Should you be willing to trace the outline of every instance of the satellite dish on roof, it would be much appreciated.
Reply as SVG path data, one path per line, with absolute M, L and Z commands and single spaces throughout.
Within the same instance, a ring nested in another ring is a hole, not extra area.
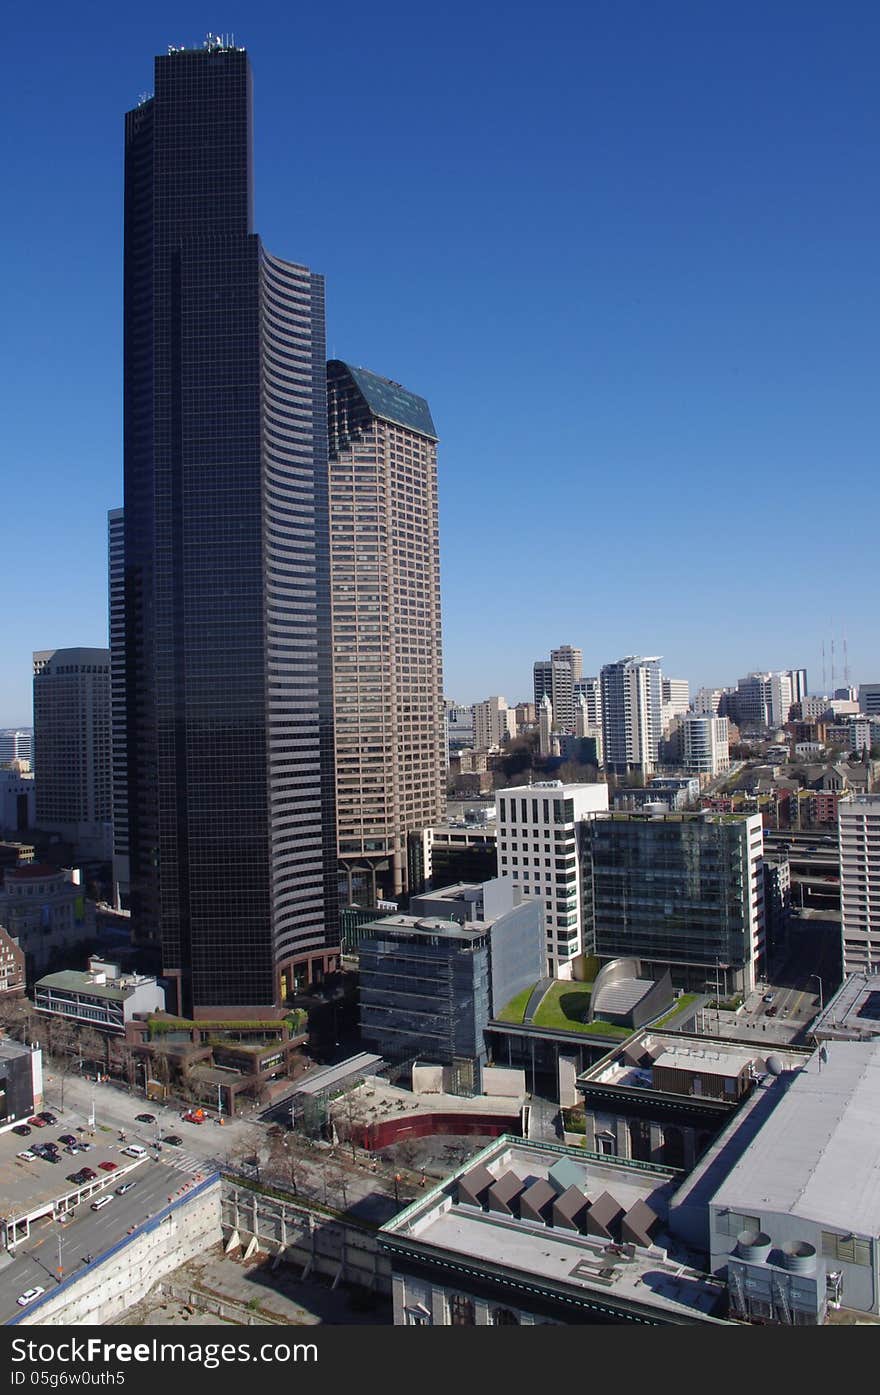
M 772 1075 L 778 1077 L 784 1072 L 785 1068 L 784 1063 L 778 1054 L 774 1053 L 767 1057 L 766 1064 L 767 1071 Z

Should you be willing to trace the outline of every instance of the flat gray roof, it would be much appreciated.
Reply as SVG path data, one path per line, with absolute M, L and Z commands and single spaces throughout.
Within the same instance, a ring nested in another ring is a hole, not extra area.
M 375 1074 L 384 1063 L 382 1056 L 368 1053 L 360 1053 L 340 1063 L 308 1072 L 298 1083 L 292 1094 L 318 1095 L 324 1091 L 335 1088 L 353 1076 Z
M 880 1036 L 880 975 L 859 973 L 850 975 L 826 1005 L 823 1011 L 813 1022 L 810 1031 L 817 1039 L 825 1035 L 866 1039 Z
M 457 1183 L 454 1179 L 436 1187 L 382 1228 L 382 1234 L 419 1242 L 450 1253 L 566 1287 L 578 1294 L 605 1295 L 658 1309 L 681 1320 L 712 1320 L 724 1295 L 719 1282 L 689 1266 L 689 1256 L 664 1251 L 662 1238 L 651 1248 L 624 1254 L 620 1246 L 608 1250 L 608 1239 L 480 1208 L 456 1201 Z M 583 1176 L 583 1189 L 595 1201 L 607 1191 L 625 1211 L 642 1200 L 662 1217 L 666 1215 L 669 1197 L 676 1184 L 667 1172 L 647 1166 L 639 1167 L 570 1153 L 571 1160 Z M 484 1169 L 497 1178 L 512 1174 L 529 1187 L 545 1180 L 564 1151 L 507 1138 L 492 1144 L 455 1175 Z
M 880 1042 L 830 1042 L 818 1049 L 791 1083 L 751 1143 L 710 1200 L 712 1205 L 748 1213 L 750 1208 L 784 1212 L 849 1232 L 872 1236 L 880 1235 L 880 1138 L 877 1126 L 880 1115 Z

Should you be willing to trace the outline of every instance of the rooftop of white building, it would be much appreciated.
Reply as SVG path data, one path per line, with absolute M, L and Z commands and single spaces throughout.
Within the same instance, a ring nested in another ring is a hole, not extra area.
M 872 1042 L 831 1042 L 819 1048 L 785 1091 L 751 1143 L 712 1197 L 713 1206 L 748 1212 L 751 1207 L 785 1212 L 869 1237 L 880 1235 L 880 1142 L 876 1125 L 880 1114 L 880 1041 Z
M 724 1286 L 692 1266 L 693 1254 L 676 1248 L 665 1229 L 669 1198 L 676 1184 L 672 1170 L 649 1165 L 599 1159 L 582 1151 L 503 1137 L 474 1157 L 451 1178 L 415 1202 L 385 1227 L 382 1232 L 405 1244 L 408 1240 L 446 1254 L 453 1268 L 457 1262 L 498 1268 L 518 1279 L 590 1299 L 613 1298 L 621 1304 L 659 1308 L 673 1321 L 714 1321 L 724 1309 Z M 575 1213 L 581 1199 L 605 1218 L 622 1213 L 657 1218 L 643 1244 L 628 1243 L 584 1232 L 585 1222 L 554 1224 L 496 1210 L 491 1199 L 480 1205 L 468 1200 L 468 1190 L 486 1183 L 487 1179 L 508 1197 L 534 1187 L 538 1195 L 545 1195 L 544 1212 L 557 1200 Z

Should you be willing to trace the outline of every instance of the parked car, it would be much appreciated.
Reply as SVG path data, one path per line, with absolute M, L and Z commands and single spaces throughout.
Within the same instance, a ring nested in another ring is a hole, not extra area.
M 157 1122 L 156 1118 L 153 1114 L 147 1113 L 143 1113 L 136 1116 L 136 1121 L 148 1124 L 153 1124 Z
M 66 1180 L 72 1183 L 72 1184 L 77 1185 L 83 1180 L 79 1173 L 71 1173 L 73 1174 L 68 1174 Z
M 92 1169 L 88 1167 L 85 1167 L 80 1170 L 80 1175 L 83 1181 L 91 1181 L 97 1179 L 97 1173 Z
M 20 1151 L 15 1156 L 21 1160 L 28 1161 L 34 1160 L 36 1156 L 32 1150 L 28 1149 Z
M 93 1150 L 93 1145 L 89 1142 L 80 1140 L 77 1145 L 79 1150 L 85 1152 Z
M 183 1140 L 179 1136 L 173 1135 L 169 1135 L 162 1138 L 164 1143 L 174 1147 L 178 1147 L 182 1146 Z
M 69 1133 L 59 1137 L 58 1142 L 63 1145 L 70 1146 L 74 1146 L 77 1142 L 75 1135 Z
M 39 1116 L 36 1115 L 31 1117 L 27 1121 L 29 1125 L 39 1128 L 46 1127 L 46 1121 Z
M 107 1172 L 111 1172 L 118 1169 L 118 1164 L 111 1161 L 105 1161 L 98 1164 L 99 1168 Z
M 39 1112 L 38 1117 L 42 1119 L 46 1124 L 52 1126 L 56 1125 L 58 1121 L 56 1116 L 50 1110 L 44 1110 Z
M 37 1286 L 27 1290 L 18 1297 L 17 1302 L 19 1306 L 25 1306 L 40 1296 L 46 1291 L 42 1286 Z
M 132 1144 L 122 1149 L 122 1153 L 133 1158 L 140 1159 L 147 1157 L 147 1150 L 141 1146 L 136 1144 Z
M 14 1126 L 12 1132 L 17 1135 L 22 1137 L 30 1135 L 32 1129 L 26 1124 L 21 1124 Z

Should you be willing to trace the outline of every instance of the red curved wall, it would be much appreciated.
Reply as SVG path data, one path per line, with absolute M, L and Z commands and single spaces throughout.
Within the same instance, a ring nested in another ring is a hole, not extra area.
M 401 1117 L 382 1121 L 364 1128 L 360 1145 L 369 1150 L 381 1149 L 402 1140 L 435 1135 L 480 1135 L 494 1137 L 507 1133 L 519 1136 L 521 1132 L 521 1119 L 519 1114 L 503 1117 L 496 1115 L 482 1116 L 473 1114 L 438 1113 L 413 1117 Z

